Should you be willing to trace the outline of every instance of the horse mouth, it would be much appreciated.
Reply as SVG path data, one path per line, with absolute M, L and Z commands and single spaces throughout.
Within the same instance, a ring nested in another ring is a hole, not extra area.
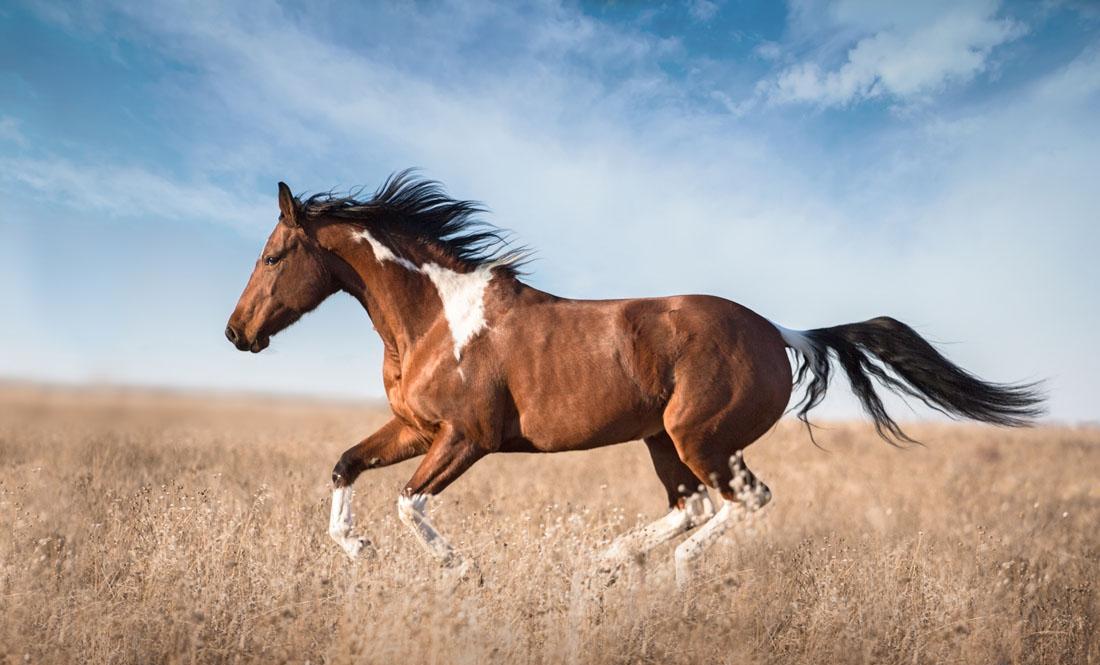
M 248 350 L 252 353 L 258 353 L 267 348 L 270 342 L 270 336 L 262 336 L 253 341 Z

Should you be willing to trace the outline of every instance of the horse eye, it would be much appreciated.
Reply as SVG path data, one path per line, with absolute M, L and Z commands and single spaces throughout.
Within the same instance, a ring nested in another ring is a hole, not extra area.
M 282 258 L 273 255 L 269 255 L 264 258 L 264 264 L 269 266 L 274 265 Z

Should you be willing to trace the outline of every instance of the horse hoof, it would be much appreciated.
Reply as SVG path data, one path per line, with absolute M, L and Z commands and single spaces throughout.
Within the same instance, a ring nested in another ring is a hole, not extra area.
M 350 559 L 354 561 L 372 554 L 374 551 L 372 543 L 367 538 L 360 537 L 346 539 L 343 545 L 346 553 Z
M 480 587 L 484 586 L 484 579 L 479 566 L 473 560 L 455 557 L 444 565 L 444 576 L 452 589 L 464 583 L 473 583 L 476 587 Z

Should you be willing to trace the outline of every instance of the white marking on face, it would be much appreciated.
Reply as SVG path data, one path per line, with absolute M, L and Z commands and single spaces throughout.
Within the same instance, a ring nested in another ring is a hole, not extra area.
M 353 235 L 358 239 L 369 243 L 378 262 L 392 261 L 408 270 L 425 275 L 435 287 L 440 297 L 447 322 L 452 335 L 453 349 L 456 361 L 461 360 L 462 348 L 487 325 L 484 310 L 484 294 L 493 277 L 493 264 L 483 265 L 468 273 L 460 273 L 433 263 L 418 266 L 394 253 L 390 248 L 376 239 L 365 229 Z

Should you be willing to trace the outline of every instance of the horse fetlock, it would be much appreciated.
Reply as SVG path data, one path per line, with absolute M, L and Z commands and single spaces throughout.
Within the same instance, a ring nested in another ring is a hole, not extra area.
M 331 538 L 353 559 L 358 557 L 370 546 L 370 542 L 365 538 L 351 536 L 354 524 L 351 508 L 352 492 L 351 488 L 346 486 L 336 486 L 333 491 L 332 502 L 328 532 Z
M 630 546 L 623 537 L 613 542 L 597 556 L 596 561 L 597 570 L 601 572 L 609 572 L 624 565 L 631 558 L 632 550 Z
M 339 542 L 341 546 L 349 557 L 354 560 L 359 558 L 372 549 L 370 541 L 362 537 L 348 537 Z
M 355 459 L 349 459 L 346 453 L 340 459 L 334 467 L 332 473 L 332 480 L 334 487 L 348 487 L 353 484 L 358 475 L 361 470 L 361 465 Z
M 684 525 L 684 530 L 686 531 L 701 525 L 710 519 L 715 513 L 715 509 L 709 495 L 704 488 L 687 498 L 684 505 L 687 518 Z
M 432 556 L 445 567 L 457 566 L 461 559 L 433 525 L 427 515 L 427 505 L 429 494 L 402 494 L 397 501 L 397 509 L 399 520 L 410 530 L 424 550 Z
M 351 559 L 358 559 L 365 551 L 371 549 L 372 544 L 366 537 L 352 536 L 352 524 L 345 524 L 343 525 L 331 525 L 328 532 L 331 539 L 339 545 Z

